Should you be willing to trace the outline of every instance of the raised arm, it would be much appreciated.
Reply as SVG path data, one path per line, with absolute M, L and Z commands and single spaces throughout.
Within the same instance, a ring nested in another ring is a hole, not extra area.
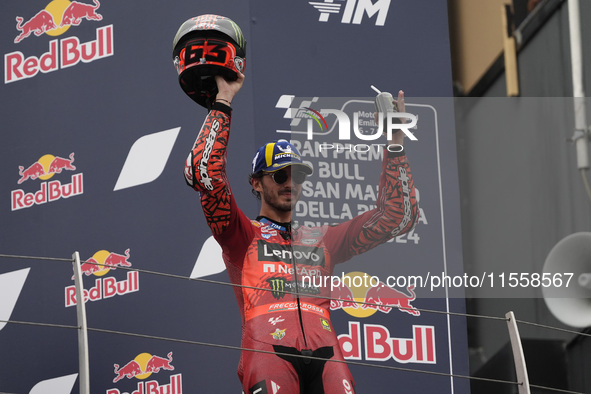
M 382 163 L 382 171 L 379 183 L 379 189 L 376 208 L 337 226 L 329 228 L 325 238 L 326 243 L 334 257 L 336 263 L 341 262 L 386 242 L 390 239 L 408 232 L 414 228 L 419 218 L 419 209 L 415 194 L 414 182 L 405 152 L 390 152 L 384 148 L 384 159 Z M 393 134 L 389 144 L 403 145 L 405 135 L 401 130 Z M 404 93 L 399 91 L 397 101 L 398 110 L 404 113 Z
M 186 181 L 189 185 L 201 193 L 202 207 L 208 224 L 214 235 L 220 235 L 226 230 L 231 219 L 232 208 L 235 203 L 231 197 L 230 187 L 227 181 L 226 172 L 226 151 L 229 139 L 232 110 L 230 106 L 235 95 L 242 86 L 244 77 L 241 73 L 237 81 L 228 82 L 221 77 L 215 77 L 218 84 L 218 92 L 216 99 L 202 126 L 194 146 L 187 159 L 184 172 Z

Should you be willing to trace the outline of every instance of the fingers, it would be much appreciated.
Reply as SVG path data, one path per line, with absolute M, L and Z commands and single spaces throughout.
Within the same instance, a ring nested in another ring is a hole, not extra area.
M 405 105 L 404 94 L 403 90 L 399 90 L 398 94 L 396 99 L 393 99 L 394 106 L 394 110 L 397 112 L 405 112 Z M 374 112 L 374 120 L 377 124 L 379 120 L 377 112 Z M 405 119 L 401 119 L 402 123 L 405 123 Z
M 394 100 L 395 104 L 395 108 L 396 107 L 398 112 L 405 112 L 405 108 L 404 93 L 402 90 L 399 90 L 398 95 L 396 100 Z
M 231 102 L 233 98 L 238 92 L 241 88 L 243 84 L 245 77 L 241 72 L 237 72 L 237 80 L 229 81 L 220 75 L 216 75 L 215 78 L 218 89 L 218 94 L 215 96 L 219 99 L 222 98 Z

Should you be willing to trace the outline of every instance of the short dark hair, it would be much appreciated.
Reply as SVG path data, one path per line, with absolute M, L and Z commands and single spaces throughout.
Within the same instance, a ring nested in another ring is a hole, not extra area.
M 261 200 L 261 197 L 260 192 L 256 191 L 252 186 L 252 180 L 255 179 L 260 179 L 263 177 L 264 173 L 261 171 L 260 171 L 256 173 L 251 173 L 249 174 L 249 178 L 248 180 L 251 187 L 251 193 L 259 200 Z

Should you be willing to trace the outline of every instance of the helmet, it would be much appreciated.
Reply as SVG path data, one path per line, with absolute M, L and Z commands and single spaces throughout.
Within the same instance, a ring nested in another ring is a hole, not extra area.
M 178 73 L 180 86 L 188 96 L 199 104 L 209 109 L 217 92 L 217 86 L 214 75 L 220 75 L 229 80 L 236 80 L 239 72 L 243 72 L 245 65 L 245 55 L 246 41 L 238 25 L 229 18 L 211 14 L 206 14 L 189 19 L 181 25 L 173 41 L 173 62 Z

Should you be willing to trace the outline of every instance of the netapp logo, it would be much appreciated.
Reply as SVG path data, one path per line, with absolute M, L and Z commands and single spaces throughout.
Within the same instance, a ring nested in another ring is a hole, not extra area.
M 384 26 L 389 9 L 391 0 L 377 0 L 375 3 L 371 0 L 346 0 L 344 3 L 344 9 L 341 10 L 344 0 L 324 0 L 324 2 L 308 2 L 320 12 L 319 22 L 327 22 L 331 14 L 338 14 L 342 12 L 341 23 L 348 24 L 361 24 L 365 14 L 370 18 L 377 14 L 375 22 L 375 26 Z
M 263 240 L 258 240 L 258 257 L 259 261 L 290 262 L 295 258 L 296 264 L 312 266 L 325 266 L 325 258 L 323 248 L 303 246 L 304 245 L 294 245 L 291 247 L 266 242 Z

